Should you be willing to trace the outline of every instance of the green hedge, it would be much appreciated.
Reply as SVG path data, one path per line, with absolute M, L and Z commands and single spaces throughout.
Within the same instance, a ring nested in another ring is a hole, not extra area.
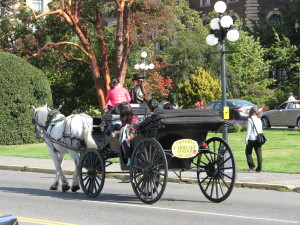
M 31 122 L 33 116 L 33 112 L 30 106 L 33 105 L 37 107 L 47 103 L 52 106 L 52 98 L 50 86 L 46 77 L 43 72 L 30 64 L 25 60 L 15 55 L 4 52 L 0 52 L 0 145 L 12 145 L 17 144 L 32 143 L 36 142 L 34 131 L 34 127 Z

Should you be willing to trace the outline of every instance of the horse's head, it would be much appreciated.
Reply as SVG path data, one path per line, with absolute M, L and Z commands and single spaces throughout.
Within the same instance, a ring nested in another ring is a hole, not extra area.
M 35 108 L 33 105 L 32 108 L 34 112 L 34 117 L 32 118 L 32 122 L 35 126 L 36 139 L 37 138 L 43 138 L 44 136 L 45 128 L 48 117 L 50 110 L 47 105 L 41 106 L 43 107 Z

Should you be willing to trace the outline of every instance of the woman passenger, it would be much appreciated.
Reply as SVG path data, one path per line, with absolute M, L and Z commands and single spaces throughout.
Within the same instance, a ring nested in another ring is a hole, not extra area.
M 110 83 L 110 87 L 111 89 L 107 91 L 106 104 L 105 108 L 105 112 L 108 112 L 112 110 L 116 105 L 117 104 L 123 102 L 130 102 L 131 100 L 131 98 L 128 91 L 124 88 L 120 86 L 120 83 L 118 79 L 113 79 Z
M 119 140 L 121 148 L 121 152 L 123 157 L 127 162 L 126 166 L 130 166 L 131 160 L 131 156 L 133 148 L 132 143 L 133 145 L 133 141 L 128 141 L 128 138 L 133 134 L 135 130 L 135 126 L 134 126 L 138 121 L 138 116 L 133 113 L 133 109 L 131 108 L 130 104 L 126 102 L 122 102 L 118 107 L 119 107 L 121 123 L 122 123 L 120 130 L 114 131 L 112 134 L 113 138 L 114 137 L 119 134 Z

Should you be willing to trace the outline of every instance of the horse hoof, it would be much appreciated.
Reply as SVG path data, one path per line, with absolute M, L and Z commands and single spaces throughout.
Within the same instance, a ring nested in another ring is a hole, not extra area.
M 68 184 L 63 184 L 62 187 L 62 191 L 65 192 L 66 192 L 70 189 L 70 185 Z
M 50 190 L 58 190 L 58 186 L 56 186 L 52 185 L 51 187 L 50 185 Z
M 72 186 L 71 190 L 73 191 L 71 192 L 75 192 L 81 188 L 77 185 L 76 186 Z

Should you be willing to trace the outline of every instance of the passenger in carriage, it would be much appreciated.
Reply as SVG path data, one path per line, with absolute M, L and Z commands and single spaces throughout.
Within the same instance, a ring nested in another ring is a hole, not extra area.
M 137 104 L 148 102 L 151 98 L 151 94 L 147 85 L 144 80 L 146 78 L 140 73 L 136 73 L 138 74 L 134 74 L 132 79 L 135 87 L 131 89 L 130 93 L 131 99 L 131 103 L 139 103 Z
M 135 122 L 134 128 L 136 129 L 140 128 L 139 127 L 145 119 L 151 116 L 156 113 L 159 108 L 160 104 L 157 100 L 153 99 L 150 99 L 147 103 L 148 108 L 147 112 L 144 116 L 142 120 L 137 122 L 136 124 Z
M 120 86 L 120 83 L 118 79 L 113 79 L 110 83 L 110 87 L 111 89 L 107 91 L 106 104 L 104 111 L 107 113 L 111 111 L 118 103 L 127 102 L 129 103 L 131 100 L 128 90 Z
M 121 151 L 123 158 L 128 161 L 127 162 L 126 166 L 130 166 L 131 160 L 130 161 L 133 148 L 132 146 L 133 142 L 132 140 L 130 141 L 127 139 L 134 133 L 135 129 L 135 125 L 138 121 L 138 116 L 133 113 L 133 109 L 131 108 L 130 104 L 126 102 L 123 102 L 119 105 L 120 117 L 122 125 L 120 129 L 116 131 L 115 130 L 112 134 L 113 137 L 119 135 L 119 141 L 121 149 Z

